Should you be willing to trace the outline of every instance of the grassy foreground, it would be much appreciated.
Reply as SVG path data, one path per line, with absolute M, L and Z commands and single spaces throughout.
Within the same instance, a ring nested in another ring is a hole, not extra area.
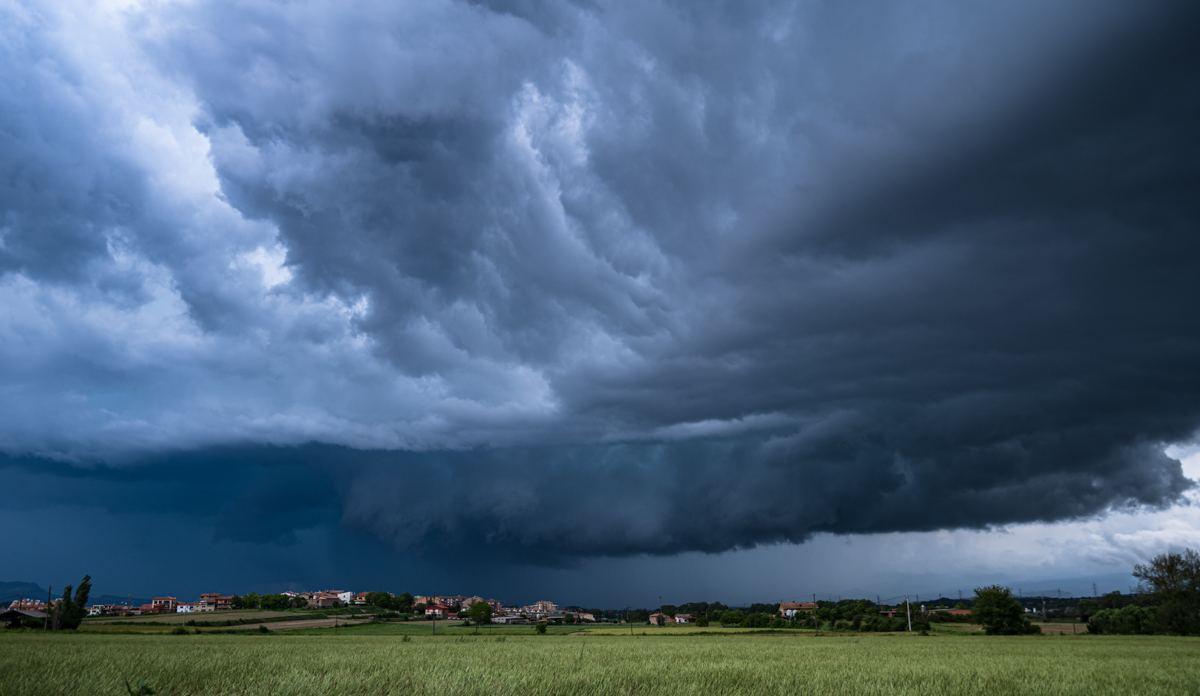
M 159 694 L 855 694 L 1172 694 L 1200 693 L 1200 639 L 1147 637 L 1076 637 L 890 636 L 813 638 L 809 636 L 504 636 L 296 635 L 41 635 L 25 632 L 0 635 L 0 694 L 125 694 L 125 680 L 135 685 L 142 679 Z

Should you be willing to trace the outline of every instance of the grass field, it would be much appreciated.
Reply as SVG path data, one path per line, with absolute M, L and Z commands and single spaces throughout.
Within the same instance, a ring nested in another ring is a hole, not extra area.
M 159 694 L 771 694 L 1081 694 L 1200 694 L 1200 640 L 1183 638 L 1083 636 L 1021 637 L 882 635 L 817 638 L 797 635 L 533 635 L 506 630 L 500 635 L 422 635 L 415 626 L 360 627 L 334 636 L 332 632 L 229 635 L 128 635 L 0 633 L 0 694 L 125 694 L 125 680 L 135 685 L 142 679 Z

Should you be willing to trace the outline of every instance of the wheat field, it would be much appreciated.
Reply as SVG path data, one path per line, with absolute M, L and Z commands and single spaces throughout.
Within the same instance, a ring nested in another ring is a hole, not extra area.
M 127 694 L 126 684 L 163 694 L 852 694 L 859 696 L 879 694 L 1200 694 L 1200 639 L 1153 637 L 832 636 L 762 635 L 645 636 L 591 635 L 420 636 L 350 631 L 342 634 L 152 635 L 42 634 L 24 631 L 0 634 L 0 694 Z

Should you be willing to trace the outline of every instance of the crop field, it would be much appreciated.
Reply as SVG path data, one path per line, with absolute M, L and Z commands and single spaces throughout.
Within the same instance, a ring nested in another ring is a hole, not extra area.
M 85 624 L 122 623 L 179 623 L 189 620 L 211 621 L 224 620 L 259 619 L 293 616 L 295 612 L 251 610 L 244 611 L 232 611 L 197 613 L 149 614 L 150 615 L 90 617 L 83 620 Z
M 22 631 L 0 633 L 0 694 L 126 694 L 126 681 L 136 690 L 141 682 L 158 694 L 836 694 L 1080 694 L 1200 694 L 1200 639 L 1160 637 L 1058 636 L 1004 637 L 932 635 L 835 636 L 819 638 L 797 635 L 535 635 L 506 630 L 502 635 L 412 635 L 383 626 L 342 632 L 223 635 L 148 635 L 44 634 Z

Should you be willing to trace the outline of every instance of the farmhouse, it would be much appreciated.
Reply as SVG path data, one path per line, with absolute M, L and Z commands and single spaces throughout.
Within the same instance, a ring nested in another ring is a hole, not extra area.
M 801 603 L 793 602 L 785 602 L 780 604 L 779 609 L 780 614 L 787 617 L 793 617 L 799 612 L 815 612 L 819 607 L 815 602 L 805 602 Z

